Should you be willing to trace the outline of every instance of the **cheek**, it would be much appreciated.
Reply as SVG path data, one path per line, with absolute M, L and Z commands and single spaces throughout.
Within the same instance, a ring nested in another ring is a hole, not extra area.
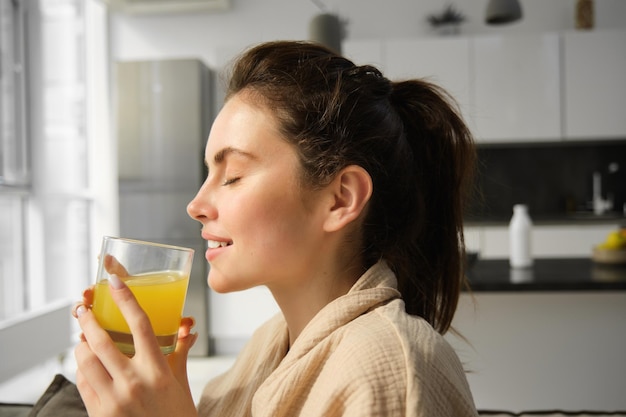
M 272 196 L 258 192 L 247 192 L 245 193 L 232 194 L 223 200 L 219 207 L 219 221 L 225 227 L 231 238 L 239 241 L 244 240 L 248 240 L 254 235 L 259 235 L 264 228 L 271 230 L 271 223 L 281 215 L 278 211 L 280 203 L 273 200 Z
M 261 198 L 254 199 L 252 204 L 241 201 L 240 206 L 241 219 L 245 218 L 246 222 L 240 221 L 236 226 L 241 238 L 250 245 L 254 246 L 256 250 L 279 249 L 285 251 L 290 250 L 289 246 L 305 238 L 304 229 L 307 223 L 307 216 L 301 205 L 290 196 L 277 196 L 267 195 Z M 231 220 L 237 222 L 236 217 Z
M 291 206 L 283 201 L 265 205 L 258 205 L 253 209 L 248 209 L 246 217 L 249 221 L 244 232 L 259 242 L 266 242 L 289 238 L 294 226 L 294 218 L 296 214 Z

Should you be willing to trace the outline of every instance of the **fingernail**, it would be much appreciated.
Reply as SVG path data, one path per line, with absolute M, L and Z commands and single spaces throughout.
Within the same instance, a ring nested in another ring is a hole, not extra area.
M 82 316 L 86 311 L 86 309 L 84 305 L 79 305 L 75 310 L 76 316 L 77 318 Z
M 111 274 L 109 278 L 109 285 L 113 288 L 117 290 L 123 288 L 124 284 L 116 274 Z

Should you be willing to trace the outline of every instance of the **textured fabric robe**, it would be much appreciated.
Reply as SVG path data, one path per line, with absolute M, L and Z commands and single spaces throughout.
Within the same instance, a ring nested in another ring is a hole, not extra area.
M 204 389 L 198 408 L 201 417 L 232 417 L 359 416 L 461 417 L 477 415 L 462 365 L 452 347 L 424 320 L 406 313 L 398 291 L 396 278 L 384 262 L 378 262 L 362 276 L 348 293 L 325 306 L 308 324 L 289 349 L 286 322 L 280 313 L 257 330 L 230 370 L 209 383 Z

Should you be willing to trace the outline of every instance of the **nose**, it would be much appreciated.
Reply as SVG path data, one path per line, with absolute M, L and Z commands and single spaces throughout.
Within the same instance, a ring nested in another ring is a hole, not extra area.
M 193 199 L 187 204 L 187 214 L 193 219 L 203 223 L 204 221 L 217 218 L 217 211 L 211 199 L 211 195 L 208 190 L 207 181 L 201 187 Z

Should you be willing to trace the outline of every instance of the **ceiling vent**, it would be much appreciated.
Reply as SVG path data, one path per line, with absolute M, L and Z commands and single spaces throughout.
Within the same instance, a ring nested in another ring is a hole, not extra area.
M 225 10 L 229 8 L 231 0 L 103 0 L 113 12 L 117 12 L 133 14 L 171 13 L 180 13 L 202 11 L 212 11 Z

